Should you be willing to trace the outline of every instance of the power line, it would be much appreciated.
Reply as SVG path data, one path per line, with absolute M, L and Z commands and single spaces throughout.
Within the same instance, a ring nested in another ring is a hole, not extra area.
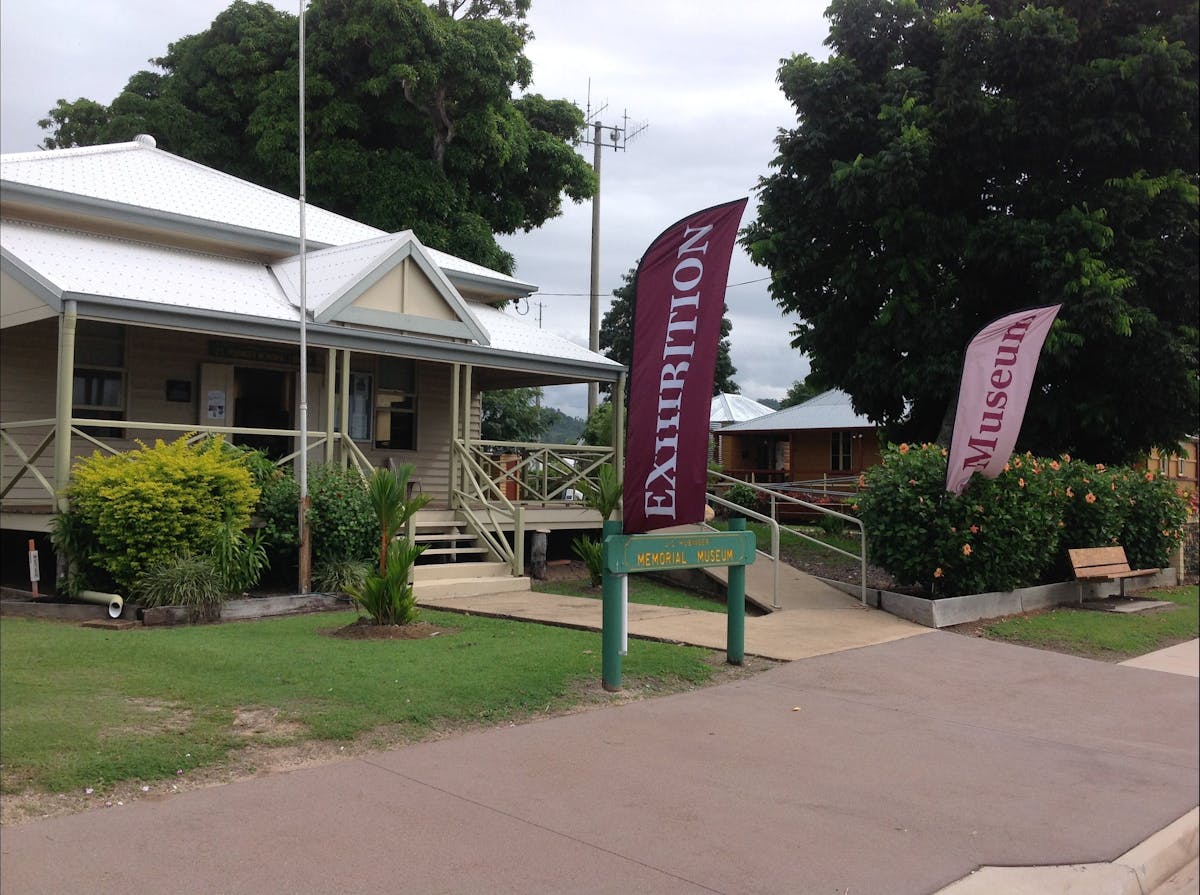
M 554 297 L 588 297 L 593 293 L 587 292 L 546 292 L 539 290 L 534 295 Z M 727 284 L 726 289 L 734 288 L 770 280 L 772 278 L 768 276 L 735 283 L 731 283 Z

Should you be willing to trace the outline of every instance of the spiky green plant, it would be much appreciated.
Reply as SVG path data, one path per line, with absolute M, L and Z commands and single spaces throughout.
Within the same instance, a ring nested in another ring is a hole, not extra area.
M 572 543 L 572 550 L 585 564 L 589 573 L 590 584 L 594 587 L 598 586 L 602 583 L 603 573 L 603 544 L 586 537 L 576 537 Z
M 404 625 L 414 620 L 417 613 L 414 590 L 408 581 L 409 571 L 419 555 L 425 548 L 402 539 L 395 539 L 388 546 L 384 570 L 367 576 L 360 586 L 353 586 L 347 590 L 354 601 L 372 620 L 375 625 Z
M 411 464 L 404 464 L 392 470 L 381 467 L 375 470 L 368 484 L 368 496 L 380 526 L 379 571 L 381 575 L 385 573 L 388 564 L 389 546 L 412 516 L 430 501 L 429 495 L 418 495 L 412 498 L 406 498 L 408 483 L 414 468 Z
M 590 507 L 599 511 L 603 519 L 607 521 L 619 507 L 622 495 L 622 485 L 612 464 L 604 463 L 597 470 L 596 483 L 585 480 L 580 483 L 586 504 Z

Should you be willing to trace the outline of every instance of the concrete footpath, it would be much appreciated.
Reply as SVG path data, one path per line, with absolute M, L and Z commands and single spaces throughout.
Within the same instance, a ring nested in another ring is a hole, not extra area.
M 903 633 L 878 612 L 851 607 L 838 611 L 848 646 L 837 649 L 833 633 L 807 637 L 808 657 L 729 684 L 521 725 L 493 729 L 205 790 L 0 829 L 0 892 L 19 893 L 668 893 L 933 893 L 1026 892 L 1149 893 L 1195 857 L 1200 726 L 1196 673 L 1105 663 L 942 632 Z M 1186 646 L 1157 661 L 1181 668 L 1197 655 Z M 988 878 L 993 869 L 1023 869 L 1032 876 Z M 859 628 L 879 623 L 875 643 Z

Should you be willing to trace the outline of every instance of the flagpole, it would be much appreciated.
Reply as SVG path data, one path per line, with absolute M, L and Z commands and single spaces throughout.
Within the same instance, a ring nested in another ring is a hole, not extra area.
M 308 515 L 309 500 L 307 466 L 308 439 L 307 398 L 307 341 L 306 260 L 306 190 L 305 95 L 305 31 L 304 0 L 299 0 L 299 180 L 299 270 L 300 288 L 299 353 L 299 405 L 298 409 L 299 445 L 297 472 L 299 484 L 298 530 L 300 534 L 299 589 L 302 594 L 309 593 L 311 576 L 311 548 Z

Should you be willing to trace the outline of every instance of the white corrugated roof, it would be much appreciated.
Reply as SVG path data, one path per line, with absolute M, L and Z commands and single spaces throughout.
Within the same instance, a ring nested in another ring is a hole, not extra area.
M 789 430 L 875 428 L 875 424 L 866 417 L 854 413 L 849 394 L 837 389 L 832 389 L 802 403 L 750 421 L 732 424 L 721 429 L 721 434 L 763 431 L 782 431 Z
M 260 263 L 89 233 L 8 220 L 0 230 L 0 249 L 61 292 L 77 297 L 90 296 L 187 311 L 228 315 L 232 330 L 238 320 L 300 321 L 298 307 L 290 300 L 269 266 Z M 543 360 L 579 361 L 602 367 L 620 368 L 619 364 L 490 305 L 477 302 L 463 303 L 489 340 L 491 349 Z M 386 254 L 396 243 L 385 239 L 372 241 L 365 256 Z M 334 279 L 322 280 L 327 292 Z
M 746 421 L 774 412 L 772 408 L 738 394 L 722 393 L 713 397 L 710 408 L 710 424 L 721 424 Z
M 533 325 L 509 313 L 486 304 L 469 301 L 470 308 L 479 322 L 490 335 L 492 348 L 503 351 L 584 361 L 595 364 L 608 365 L 618 370 L 621 365 L 602 355 L 593 353 L 588 349 Z
M 306 255 L 306 304 L 315 316 L 342 295 L 346 288 L 382 263 L 404 243 L 411 239 L 411 230 L 351 244 L 314 251 Z M 282 260 L 272 265 L 288 299 L 297 308 L 300 304 L 299 255 Z
M 61 291 L 196 311 L 208 311 L 279 320 L 298 320 L 298 312 L 288 302 L 268 267 L 255 262 L 8 220 L 0 230 L 0 247 Z
M 499 283 L 527 293 L 535 291 L 537 286 L 447 253 L 425 246 L 426 250 L 436 263 L 449 275 L 456 273 L 464 274 L 471 277 L 485 279 Z
M 299 211 L 298 200 L 153 147 L 151 140 L 58 150 L 0 155 L 0 180 L 141 210 L 299 239 Z M 311 205 L 306 207 L 306 238 L 317 244 L 336 245 L 381 236 L 383 231 Z

